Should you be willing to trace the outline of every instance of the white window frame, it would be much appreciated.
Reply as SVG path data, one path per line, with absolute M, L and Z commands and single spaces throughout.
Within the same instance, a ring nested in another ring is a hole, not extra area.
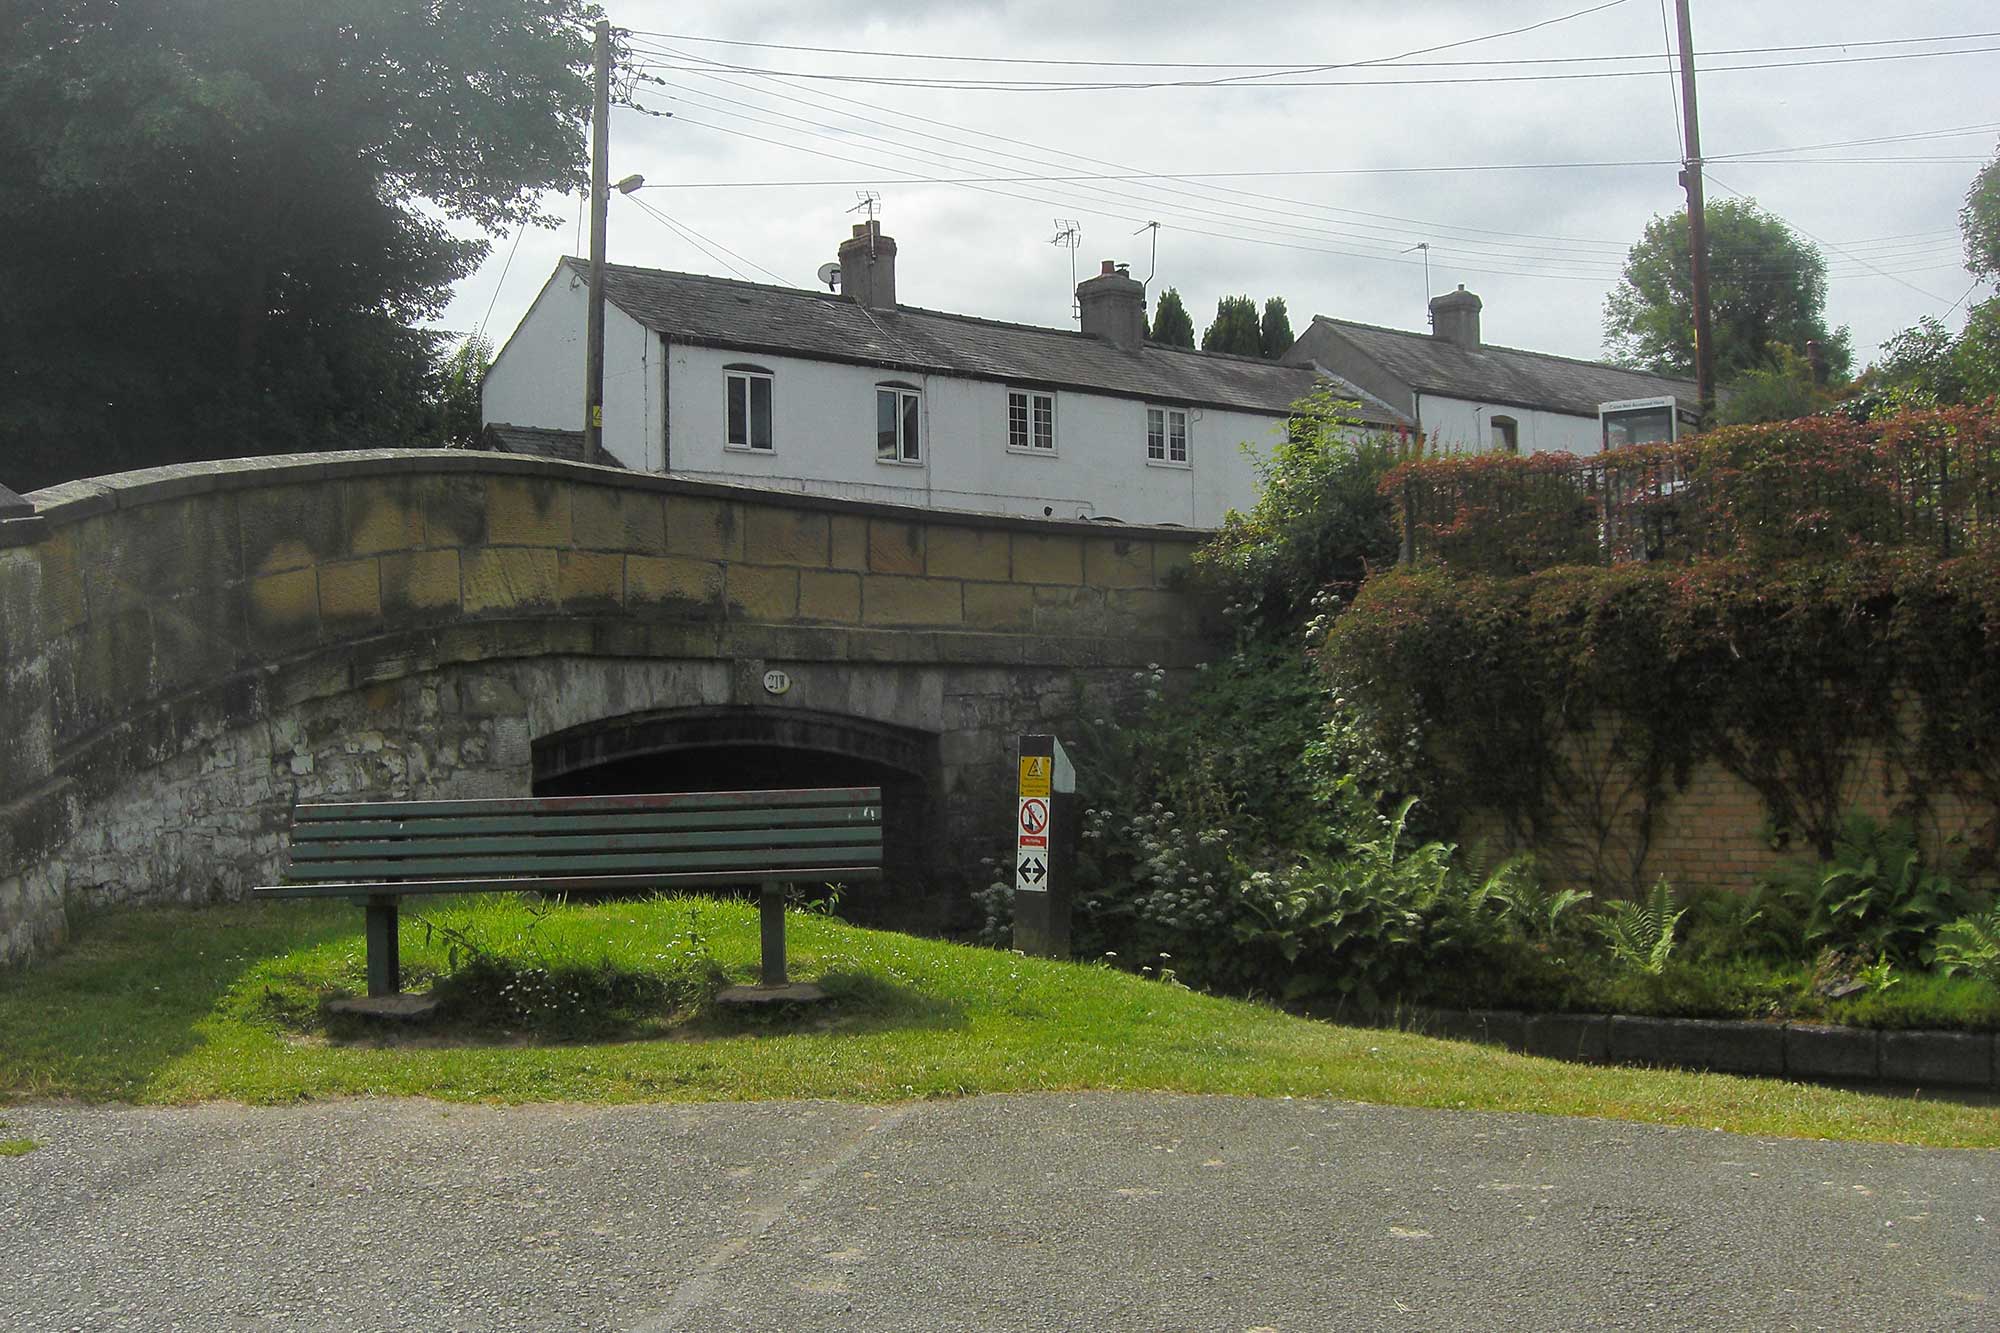
M 775 453 L 775 377 L 772 372 L 747 365 L 725 366 L 724 448 L 729 451 L 767 455 Z M 754 384 L 760 380 L 766 387 L 765 444 L 758 445 L 754 406 L 756 399 Z M 740 441 L 731 438 L 731 406 L 740 382 L 743 396 L 744 438 Z
M 925 465 L 924 438 L 928 434 L 923 418 L 923 392 L 919 387 L 902 382 L 890 381 L 876 384 L 876 460 L 878 464 L 891 466 L 920 467 Z M 893 395 L 895 402 L 893 456 L 884 453 L 881 425 L 882 398 Z M 909 438 L 909 428 L 914 422 L 916 429 L 914 439 Z
M 1146 461 L 1148 466 L 1186 468 L 1191 466 L 1189 439 L 1190 414 L 1188 409 L 1161 405 L 1148 405 L 1146 409 Z
M 1013 453 L 1044 457 L 1056 456 L 1056 395 L 1052 392 L 1028 389 L 1009 389 L 1008 394 L 1008 450 Z M 1045 423 L 1037 420 L 1037 407 L 1046 407 L 1045 430 L 1039 428 Z M 1021 413 L 1022 431 L 1017 435 L 1015 425 L 1017 404 Z

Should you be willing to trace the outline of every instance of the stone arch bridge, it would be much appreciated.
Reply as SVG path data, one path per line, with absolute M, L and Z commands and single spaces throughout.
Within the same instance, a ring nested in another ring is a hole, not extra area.
M 119 904 L 233 898 L 276 871 L 293 802 L 342 795 L 442 798 L 630 788 L 673 790 L 879 780 L 887 790 L 891 884 L 850 905 L 871 919 L 932 928 L 962 917 L 968 886 L 1007 838 L 1011 740 L 1019 731 L 1062 730 L 1119 702 L 1151 666 L 1183 671 L 1213 650 L 1218 622 L 1173 581 L 1202 533 L 952 514 L 672 480 L 546 460 L 453 451 L 393 451 L 227 461 L 71 483 L 28 496 L 33 512 L 0 516 L 0 963 L 19 960 L 60 939 L 71 912 Z M 781 694 L 766 686 L 773 669 L 791 682 Z

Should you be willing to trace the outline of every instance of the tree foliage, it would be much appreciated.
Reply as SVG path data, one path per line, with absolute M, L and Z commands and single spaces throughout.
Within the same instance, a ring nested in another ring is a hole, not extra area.
M 2000 394 L 2000 297 L 1971 305 L 1964 328 L 1954 336 L 1938 318 L 1928 315 L 1884 344 L 1882 360 L 1870 368 L 1868 380 L 1878 405 L 1892 411 L 1905 407 L 1978 402 Z M 2000 280 L 2000 155 L 1975 176 L 1959 216 L 1968 269 L 1989 281 Z
M 1278 360 L 1293 346 L 1294 338 L 1283 297 L 1269 297 L 1264 305 L 1260 328 L 1260 352 L 1265 359 Z
M 1159 296 L 1149 336 L 1152 341 L 1158 344 L 1192 350 L 1195 346 L 1194 330 L 1191 319 L 1176 288 L 1170 287 Z
M 1959 216 L 1966 254 L 1967 268 L 1974 273 L 1989 280 L 2000 280 L 2000 154 L 1977 174 L 1968 192 Z
M 446 447 L 470 447 L 477 444 L 482 430 L 481 391 L 484 376 L 491 364 L 493 348 L 490 341 L 479 335 L 472 335 L 463 340 L 442 362 L 438 395 L 437 443 Z
M 1201 345 L 1202 350 L 1256 357 L 1262 355 L 1262 336 L 1257 307 L 1248 295 L 1219 298 L 1215 317 L 1203 334 Z
M 1847 328 L 1828 330 L 1824 314 L 1827 293 L 1826 264 L 1816 247 L 1796 236 L 1784 222 L 1747 200 L 1725 200 L 1706 206 L 1711 311 L 1717 380 L 1726 384 L 1748 371 L 1775 368 L 1780 346 L 1803 358 L 1809 340 L 1822 343 L 1832 379 L 1847 379 L 1853 354 Z M 1628 254 L 1620 283 L 1607 298 L 1603 322 L 1607 351 L 1620 363 L 1662 374 L 1691 377 L 1694 372 L 1692 297 L 1686 211 L 1667 217 L 1655 216 Z
M 1215 537 L 1195 555 L 1197 570 L 1245 615 L 1282 623 L 1305 615 L 1317 591 L 1330 585 L 1351 590 L 1373 569 L 1394 563 L 1398 549 L 1390 499 L 1381 490 L 1382 479 L 1399 459 L 1399 447 L 1359 427 L 1354 404 L 1320 388 L 1294 404 L 1285 438 L 1259 466 L 1261 486 L 1258 501 L 1248 514 L 1230 511 Z
M 389 0 L 179 0 L 171 4 L 73 0 L 0 27 L 0 309 L 0 476 L 16 487 L 189 458 L 410 442 L 437 429 L 440 339 L 414 326 L 444 308 L 452 283 L 470 273 L 487 251 L 486 237 L 535 220 L 539 192 L 577 185 L 588 105 L 588 6 L 579 0 L 460 0 L 420 6 Z

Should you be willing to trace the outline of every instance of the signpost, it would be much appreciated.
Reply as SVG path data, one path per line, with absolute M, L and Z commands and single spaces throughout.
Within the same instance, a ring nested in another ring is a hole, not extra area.
M 1014 941 L 1016 949 L 1032 955 L 1067 959 L 1070 955 L 1070 924 L 1079 811 L 1075 791 L 1075 772 L 1061 744 L 1053 735 L 1022 735 L 1020 741 L 1015 828 L 1016 841 L 1014 915 Z

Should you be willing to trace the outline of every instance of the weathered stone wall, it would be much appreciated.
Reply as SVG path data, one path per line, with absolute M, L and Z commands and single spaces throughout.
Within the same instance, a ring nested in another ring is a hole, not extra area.
M 754 704 L 890 723 L 936 736 L 944 828 L 932 894 L 951 899 L 1004 835 L 1010 738 L 1101 709 L 1147 663 L 1183 670 L 1207 654 L 1215 621 L 1169 585 L 1200 533 L 932 513 L 674 481 L 546 461 L 453 452 L 396 452 L 230 461 L 71 484 L 35 494 L 36 517 L 0 522 L 0 962 L 20 959 L 61 937 L 68 907 L 235 896 L 275 870 L 292 802 L 335 794 L 418 796 L 526 794 L 533 741 L 584 722 L 660 710 Z M 765 667 L 782 666 L 797 682 L 782 698 L 761 692 Z

